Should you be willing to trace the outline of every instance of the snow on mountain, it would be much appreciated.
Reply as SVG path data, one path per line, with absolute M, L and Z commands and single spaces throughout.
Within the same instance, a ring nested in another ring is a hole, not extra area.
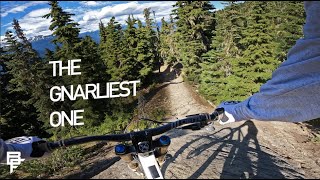
M 37 35 L 39 36 L 36 36 L 28 38 L 28 42 L 29 40 L 31 42 L 40 40 L 52 37 L 52 35 L 45 36 L 41 35 Z
M 31 42 L 33 49 L 35 49 L 39 54 L 42 58 L 45 55 L 46 49 L 53 50 L 55 49 L 55 45 L 51 42 L 54 38 L 54 36 L 50 35 L 47 36 L 39 35 L 37 36 L 36 36 L 28 38 L 28 41 Z M 91 36 L 94 41 L 98 43 L 100 42 L 99 31 L 95 31 L 91 32 L 88 32 L 82 33 L 79 35 L 80 37 Z M 1 47 L 5 47 L 7 45 L 4 39 L 4 36 L 1 36 Z

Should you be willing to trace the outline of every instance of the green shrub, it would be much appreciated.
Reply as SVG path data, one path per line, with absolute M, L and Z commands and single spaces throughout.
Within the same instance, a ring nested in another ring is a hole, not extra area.
M 314 126 L 320 127 L 320 118 L 316 118 L 318 119 L 315 119 L 308 121 L 308 123 Z
M 320 135 L 317 136 L 312 139 L 312 142 L 319 143 L 320 143 Z
M 57 172 L 66 167 L 73 167 L 81 163 L 83 159 L 84 153 L 83 154 L 84 150 L 81 146 L 74 146 L 64 149 L 59 149 L 55 151 L 47 157 L 45 158 L 31 160 L 23 162 L 16 170 L 18 172 L 16 172 L 11 175 L 9 173 L 9 168 L 2 167 L 0 168 L 1 176 L 0 174 L 1 179 L 6 178 L 36 178 L 49 176 Z

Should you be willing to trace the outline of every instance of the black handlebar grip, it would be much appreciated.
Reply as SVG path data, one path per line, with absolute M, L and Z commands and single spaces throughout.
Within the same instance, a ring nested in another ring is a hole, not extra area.
M 224 112 L 224 108 L 217 108 L 215 111 L 219 114 L 225 113 Z
M 49 152 L 51 151 L 49 147 L 48 148 L 48 143 L 46 141 L 42 140 L 42 141 L 33 142 L 32 145 L 32 152 L 30 156 L 33 157 L 41 157 L 43 156 L 45 152 Z
M 213 121 L 220 119 L 218 117 L 218 116 L 224 113 L 224 108 L 217 108 L 210 116 Z

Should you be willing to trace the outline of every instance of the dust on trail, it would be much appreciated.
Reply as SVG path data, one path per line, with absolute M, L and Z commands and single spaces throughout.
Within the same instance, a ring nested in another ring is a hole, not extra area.
M 231 178 L 235 179 L 260 178 L 320 178 L 320 143 L 314 143 L 310 142 L 311 134 L 310 130 L 303 124 L 279 122 L 245 121 L 241 121 L 223 126 L 216 123 L 213 127 L 196 131 L 186 130 L 171 130 L 167 134 L 173 139 L 168 151 L 168 159 L 161 168 L 163 174 L 166 179 L 187 178 Z M 181 76 L 175 79 L 175 72 L 169 68 L 163 67 L 163 83 L 156 92 L 153 92 L 152 97 L 148 99 L 148 103 L 157 103 L 167 108 L 171 120 L 192 114 L 204 112 L 212 112 L 214 108 L 198 95 L 187 83 L 183 82 Z M 123 178 L 137 179 L 142 177 L 137 175 L 128 169 L 126 164 L 121 160 L 91 177 L 94 179 L 99 178 L 110 178 L 114 179 Z M 106 154 L 100 154 L 100 156 L 112 156 L 113 151 Z

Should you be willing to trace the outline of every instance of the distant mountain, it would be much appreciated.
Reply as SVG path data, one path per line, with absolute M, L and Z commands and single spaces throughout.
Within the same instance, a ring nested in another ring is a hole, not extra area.
M 55 49 L 55 45 L 51 42 L 54 38 L 55 37 L 51 35 L 47 36 L 39 35 L 37 36 L 35 36 L 28 39 L 32 44 L 33 49 L 34 49 L 38 52 L 41 57 L 43 57 L 45 56 L 46 48 L 53 51 Z M 81 37 L 90 36 L 95 42 L 100 43 L 100 37 L 99 30 L 96 30 L 96 31 L 81 33 L 79 36 Z M 6 46 L 6 44 L 3 40 L 1 43 L 1 46 Z M 161 22 L 158 22 L 157 24 L 160 28 L 161 26 Z M 127 25 L 123 25 L 122 28 L 125 29 Z
M 55 48 L 54 44 L 50 42 L 54 39 L 54 36 L 44 36 L 40 37 L 36 36 L 37 37 L 29 38 L 30 43 L 31 42 L 33 49 L 34 49 L 38 52 L 41 57 L 44 57 L 46 51 L 44 50 L 47 48 L 51 50 L 54 50 Z
M 44 57 L 46 50 L 45 50 L 46 48 L 50 50 L 54 50 L 55 49 L 55 45 L 51 42 L 54 38 L 55 37 L 51 35 L 49 36 L 44 36 L 40 35 L 28 39 L 32 44 L 33 49 L 34 49 L 38 52 L 41 57 Z M 97 31 L 81 33 L 79 36 L 82 37 L 88 36 L 92 37 L 93 40 L 98 43 L 100 42 L 99 32 L 97 29 Z
M 82 33 L 81 32 L 80 37 L 85 37 L 87 34 L 87 36 L 91 36 L 96 43 L 100 43 L 100 35 L 99 30 L 95 31 Z
M 27 39 L 29 40 L 27 41 L 31 42 L 40 40 L 48 38 L 52 38 L 54 36 L 50 35 L 49 36 L 37 35 L 39 36 L 35 36 Z

